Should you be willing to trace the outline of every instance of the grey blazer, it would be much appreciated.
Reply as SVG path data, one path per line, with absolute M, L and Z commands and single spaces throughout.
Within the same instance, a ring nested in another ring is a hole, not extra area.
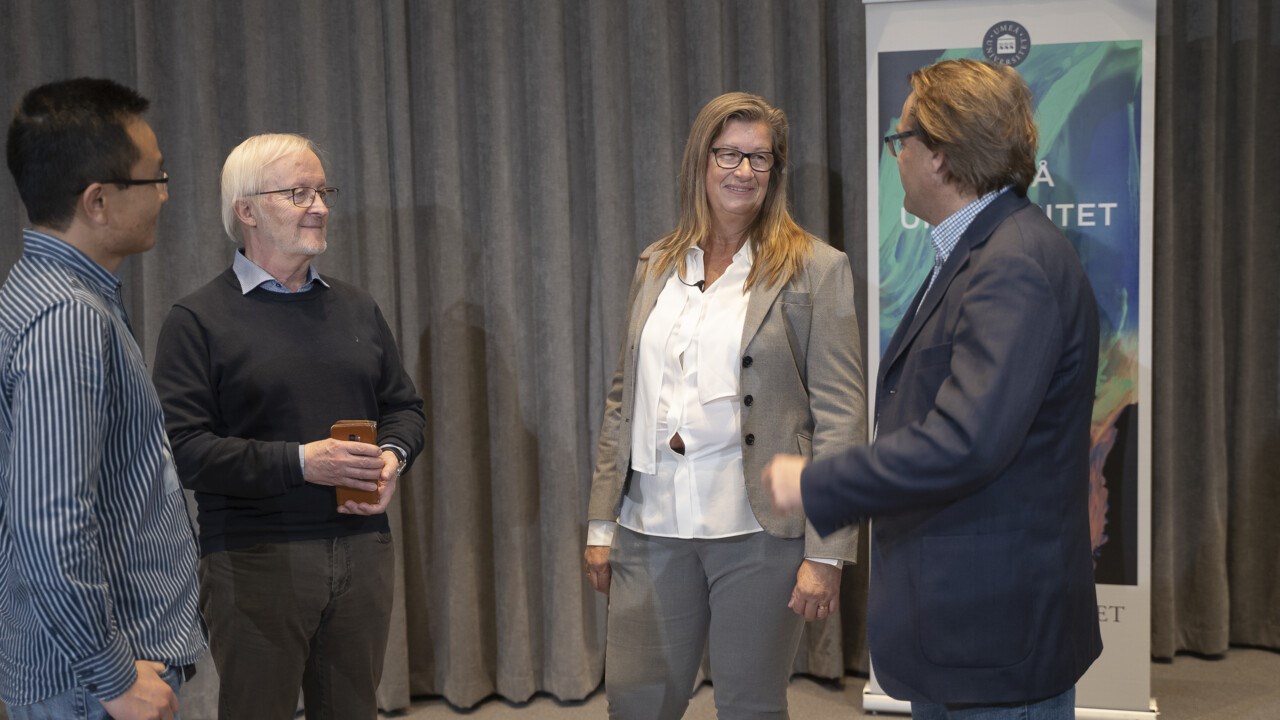
M 775 454 L 788 453 L 813 458 L 830 456 L 866 442 L 865 385 L 851 271 L 847 255 L 813 239 L 810 254 L 799 273 L 783 286 L 756 286 L 751 292 L 741 343 L 740 396 L 743 467 L 749 502 L 760 525 L 773 536 L 789 538 L 805 536 L 805 556 L 856 560 L 857 526 L 821 538 L 801 512 L 780 513 L 774 509 L 760 479 L 763 468 Z M 627 488 L 630 466 L 632 408 L 640 335 L 672 270 L 658 277 L 648 277 L 647 268 L 655 246 L 651 245 L 640 255 L 628 298 L 627 329 L 606 401 L 589 504 L 589 520 L 616 521 Z

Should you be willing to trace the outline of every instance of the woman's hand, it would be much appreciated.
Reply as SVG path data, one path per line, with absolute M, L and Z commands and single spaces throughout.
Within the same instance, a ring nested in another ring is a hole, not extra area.
M 837 612 L 842 570 L 838 567 L 805 558 L 797 572 L 797 581 L 788 607 L 807 621 L 818 619 L 824 619 Z
M 584 554 L 587 576 L 593 589 L 608 596 L 611 580 L 611 570 L 609 562 L 610 546 L 587 546 Z

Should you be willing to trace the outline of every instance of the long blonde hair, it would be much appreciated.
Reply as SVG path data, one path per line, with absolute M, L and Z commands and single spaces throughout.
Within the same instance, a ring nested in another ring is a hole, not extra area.
M 771 130 L 775 163 L 771 171 L 763 205 L 747 233 L 754 255 L 753 265 L 744 286 L 749 289 L 760 280 L 767 286 L 783 285 L 796 274 L 810 251 L 811 237 L 789 216 L 786 182 L 788 152 L 788 122 L 784 112 L 772 106 L 762 97 L 742 92 L 730 92 L 715 98 L 702 108 L 694 122 L 685 147 L 680 174 L 680 215 L 678 227 L 659 241 L 649 267 L 654 276 L 659 276 L 674 266 L 683 278 L 684 266 L 682 260 L 688 250 L 708 239 L 711 233 L 711 212 L 707 196 L 706 177 L 711 145 L 729 121 L 764 122 Z

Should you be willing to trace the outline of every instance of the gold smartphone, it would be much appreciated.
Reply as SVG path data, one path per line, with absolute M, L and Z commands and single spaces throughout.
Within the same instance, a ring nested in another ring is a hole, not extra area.
M 345 441 L 360 442 L 376 445 L 377 431 L 377 421 L 365 420 L 339 420 L 331 426 L 331 438 Z M 343 506 L 349 500 L 359 503 L 377 504 L 380 499 L 378 491 L 364 491 L 342 486 L 335 486 L 336 500 L 339 507 Z

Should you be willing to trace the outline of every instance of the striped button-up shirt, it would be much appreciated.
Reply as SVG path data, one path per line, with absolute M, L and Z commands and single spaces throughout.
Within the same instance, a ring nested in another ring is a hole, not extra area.
M 0 698 L 10 705 L 30 704 L 80 686 L 102 701 L 122 695 L 136 679 L 135 659 L 156 660 L 176 667 L 194 663 L 204 650 L 205 632 L 198 613 L 197 546 L 164 431 L 162 410 L 120 300 L 120 279 L 68 244 L 42 233 L 24 232 L 24 252 L 0 292 L 0 572 Z

